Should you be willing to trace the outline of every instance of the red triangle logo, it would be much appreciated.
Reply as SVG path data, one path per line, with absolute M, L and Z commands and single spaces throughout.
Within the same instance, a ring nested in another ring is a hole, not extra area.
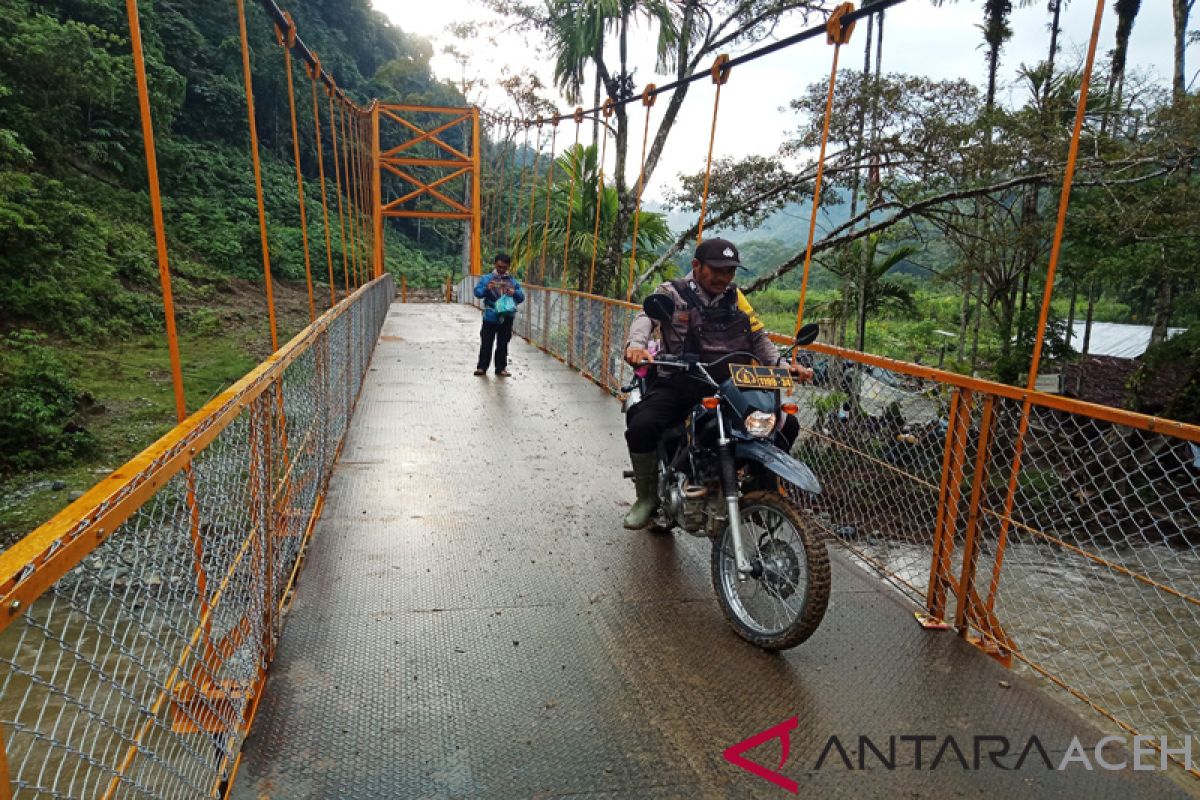
M 781 758 L 776 770 L 781 769 L 787 761 L 790 751 L 790 735 L 798 726 L 798 717 L 794 716 L 725 749 L 722 754 L 726 760 L 739 767 L 782 788 L 792 794 L 798 794 L 798 784 L 779 772 L 745 758 L 742 754 L 759 746 L 764 743 L 773 739 L 781 739 Z

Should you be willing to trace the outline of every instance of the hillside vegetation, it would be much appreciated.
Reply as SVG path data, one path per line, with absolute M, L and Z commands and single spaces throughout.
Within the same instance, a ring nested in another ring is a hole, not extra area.
M 153 441 L 174 423 L 161 298 L 125 4 L 119 0 L 11 0 L 0 5 L 0 540 L 9 540 L 39 523 L 70 496 Z M 195 410 L 264 357 L 270 350 L 236 8 L 234 3 L 190 4 L 142 3 L 141 18 L 189 410 Z M 300 0 L 288 4 L 304 39 L 344 90 L 360 104 L 374 97 L 444 105 L 464 105 L 456 89 L 433 79 L 428 68 L 432 46 L 393 27 L 364 0 Z M 257 119 L 281 342 L 309 320 L 283 55 L 265 15 L 255 3 L 246 3 Z M 458 229 L 427 224 L 418 244 L 399 223 L 388 231 L 388 267 L 406 273 L 410 284 L 435 284 L 458 266 Z M 296 68 L 297 89 L 318 311 L 328 302 L 321 209 L 308 79 Z

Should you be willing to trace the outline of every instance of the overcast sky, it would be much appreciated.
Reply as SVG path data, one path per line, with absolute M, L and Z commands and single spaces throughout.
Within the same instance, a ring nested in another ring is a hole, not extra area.
M 735 68 L 722 91 L 715 149 L 720 156 L 769 155 L 796 124 L 795 116 L 783 108 L 810 83 L 827 81 L 833 50 L 820 37 Z M 923 75 L 934 79 L 967 78 L 982 87 L 987 79 L 980 30 L 981 4 L 963 2 L 935 7 L 927 0 L 910 0 L 886 13 L 883 71 Z M 704 169 L 715 87 L 707 80 L 693 85 L 646 196 L 659 198 L 678 173 L 692 173 Z M 1143 3 L 1132 34 L 1128 64 L 1161 84 L 1170 85 L 1173 24 L 1168 0 L 1149 0 Z M 372 0 L 400 29 L 430 37 L 437 53 L 451 40 L 445 29 L 454 22 L 486 19 L 486 12 L 469 0 L 443 0 L 421 5 L 417 15 L 412 0 Z M 472 44 L 472 71 L 494 79 L 504 70 L 534 69 L 548 86 L 551 82 L 549 62 L 537 41 L 511 33 L 496 46 L 481 39 Z M 1013 10 L 1012 18 L 1013 37 L 1002 50 L 1002 81 L 1011 82 L 1020 63 L 1032 64 L 1044 58 L 1049 39 L 1045 1 Z M 1064 13 L 1059 63 L 1082 62 L 1096 5 L 1086 0 L 1070 0 Z M 651 32 L 644 30 L 632 50 L 641 57 L 634 61 L 637 87 L 670 82 L 673 77 L 654 74 Z M 843 48 L 840 67 L 862 67 L 865 21 L 858 22 L 851 44 Z M 1112 48 L 1116 19 L 1108 0 L 1100 40 L 1100 56 Z M 447 56 L 437 55 L 432 64 L 438 77 L 458 82 L 460 66 Z M 632 105 L 631 161 L 640 155 L 642 106 Z M 496 111 L 506 111 L 502 92 L 496 90 L 470 99 Z M 1189 49 L 1189 79 L 1200 60 L 1197 46 Z M 575 135 L 572 122 L 560 127 L 559 138 Z M 779 31 L 780 38 L 806 27 L 797 23 Z M 565 100 L 556 98 L 562 112 L 571 110 Z M 585 107 L 591 107 L 591 87 L 587 87 Z M 1004 103 L 1010 92 L 1003 86 L 999 99 Z M 636 181 L 636 162 L 630 166 L 630 179 Z M 667 105 L 661 97 L 655 110 Z

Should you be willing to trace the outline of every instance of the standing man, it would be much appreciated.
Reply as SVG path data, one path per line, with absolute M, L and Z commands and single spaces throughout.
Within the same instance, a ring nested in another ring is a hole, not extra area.
M 663 351 L 673 355 L 694 354 L 706 362 L 728 354 L 745 353 L 730 359 L 730 363 L 745 362 L 752 356 L 759 364 L 787 367 L 798 381 L 810 380 L 813 371 L 783 359 L 743 293 L 733 283 L 736 271 L 741 265 L 736 245 L 720 237 L 705 240 L 695 249 L 691 272 L 679 280 L 664 282 L 655 290 L 670 297 L 676 308 L 671 326 L 661 329 Z M 653 379 L 645 397 L 627 411 L 625 435 L 633 468 L 637 499 L 622 523 L 626 529 L 641 529 L 649 524 L 658 505 L 658 470 L 656 448 L 661 435 L 669 428 L 682 422 L 691 408 L 711 391 L 708 386 L 686 380 L 686 376 L 675 376 Z M 632 322 L 625 346 L 624 359 L 634 367 L 654 361 L 646 346 L 653 330 L 653 321 L 641 311 Z M 787 416 L 783 432 L 789 441 L 794 441 L 799 427 L 793 416 Z M 728 363 L 710 372 L 718 382 L 728 376 Z
M 475 376 L 484 376 L 492 359 L 493 347 L 495 342 L 495 374 L 499 377 L 511 377 L 507 369 L 507 349 L 511 336 L 517 305 L 524 301 L 525 295 L 518 282 L 509 272 L 512 257 L 502 251 L 495 256 L 493 273 L 481 276 L 474 290 L 474 295 L 484 301 L 484 311 L 480 335 L 481 343 Z

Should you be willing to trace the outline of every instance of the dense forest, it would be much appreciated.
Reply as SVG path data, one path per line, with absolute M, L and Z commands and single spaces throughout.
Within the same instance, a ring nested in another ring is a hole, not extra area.
M 0 5 L 0 534 L 26 530 L 67 497 L 151 442 L 173 423 L 161 301 L 125 3 L 115 0 L 9 0 Z M 236 3 L 177 4 L 144 2 L 141 17 L 189 408 L 194 410 L 260 360 L 269 349 Z M 302 36 L 343 90 L 359 104 L 374 98 L 461 107 L 465 101 L 453 86 L 434 80 L 429 69 L 431 43 L 398 30 L 364 0 L 301 0 L 287 4 Z M 308 309 L 283 52 L 262 8 L 250 1 L 246 8 L 272 265 L 281 315 L 281 341 L 308 322 Z M 425 225 L 418 243 L 416 227 L 395 223 L 388 228 L 388 267 L 402 266 L 413 280 L 436 283 L 459 267 L 461 225 Z M 310 239 L 324 264 L 320 199 L 311 113 L 298 101 Z M 299 101 L 308 98 L 309 81 L 295 64 Z

